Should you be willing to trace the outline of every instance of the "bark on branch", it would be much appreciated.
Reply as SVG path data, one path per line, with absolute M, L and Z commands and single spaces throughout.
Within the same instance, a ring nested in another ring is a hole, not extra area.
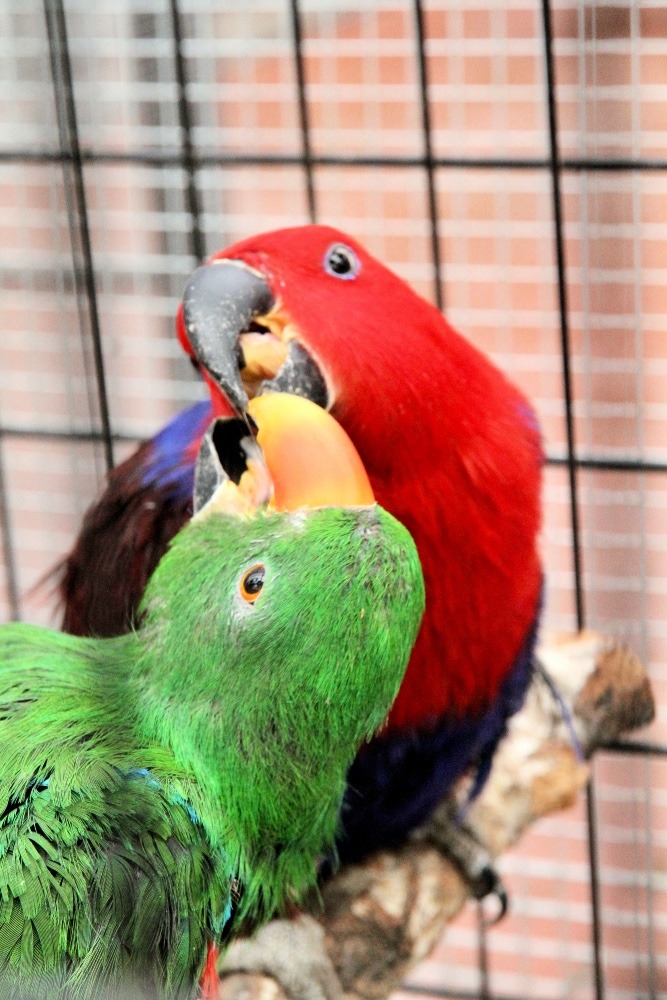
M 315 914 L 324 934 L 323 941 L 336 973 L 313 960 L 313 998 L 345 993 L 349 1000 L 381 1000 L 398 988 L 412 966 L 425 957 L 466 901 L 469 890 L 457 871 L 428 841 L 410 842 L 396 852 L 380 852 L 362 864 L 346 867 L 323 887 L 323 910 Z M 469 814 L 469 823 L 494 857 L 512 845 L 533 822 L 546 814 L 572 805 L 589 777 L 589 766 L 577 754 L 562 711 L 548 683 L 537 675 L 522 710 L 513 718 L 508 735 L 497 751 L 491 776 Z M 546 642 L 538 658 L 570 714 L 586 758 L 599 747 L 651 721 L 655 708 L 645 669 L 633 653 L 593 632 Z M 275 980 L 252 972 L 224 976 L 219 1000 L 285 1000 L 285 991 Z M 284 954 L 278 955 L 288 971 L 280 980 L 289 987 L 289 968 L 303 956 Z M 266 948 L 280 953 L 279 935 Z M 309 992 L 292 988 L 292 996 Z M 266 968 L 276 968 L 269 955 Z M 457 794 L 466 794 L 463 782 Z

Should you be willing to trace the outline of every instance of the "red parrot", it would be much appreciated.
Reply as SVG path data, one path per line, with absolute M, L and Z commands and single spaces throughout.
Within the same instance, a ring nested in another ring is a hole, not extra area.
M 211 402 L 190 408 L 111 474 L 109 489 L 87 517 L 81 537 L 66 563 L 62 589 L 66 629 L 104 634 L 127 629 L 146 580 L 170 533 L 188 516 L 195 451 L 211 415 L 243 415 L 250 396 L 276 389 L 303 395 L 329 410 L 348 434 L 361 457 L 378 502 L 410 529 L 420 554 L 426 585 L 426 613 L 409 667 L 384 731 L 360 752 L 350 772 L 339 854 L 347 861 L 378 847 L 394 844 L 423 822 L 463 772 L 474 766 L 473 795 L 481 787 L 509 717 L 519 708 L 531 677 L 542 584 L 537 538 L 540 526 L 542 450 L 537 422 L 528 401 L 485 356 L 450 327 L 442 314 L 347 235 L 327 226 L 306 226 L 257 235 L 216 254 L 189 280 L 176 324 L 181 342 L 204 374 Z

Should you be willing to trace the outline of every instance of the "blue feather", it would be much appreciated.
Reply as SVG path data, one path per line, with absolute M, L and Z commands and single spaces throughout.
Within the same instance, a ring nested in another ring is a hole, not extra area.
M 176 416 L 152 439 L 148 458 L 142 476 L 142 485 L 146 487 L 154 487 L 165 491 L 170 498 L 186 501 L 192 496 L 194 481 L 194 468 L 198 443 L 213 416 L 210 401 L 200 401 Z

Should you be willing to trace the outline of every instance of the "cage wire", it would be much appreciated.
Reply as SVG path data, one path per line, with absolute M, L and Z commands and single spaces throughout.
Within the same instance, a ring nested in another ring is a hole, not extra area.
M 432 301 L 526 391 L 537 407 L 546 442 L 544 557 L 547 576 L 547 630 L 593 626 L 625 640 L 649 663 L 660 714 L 650 732 L 599 755 L 585 804 L 538 825 L 500 864 L 513 901 L 509 917 L 483 936 L 472 907 L 411 977 L 404 990 L 443 997 L 651 999 L 667 993 L 662 955 L 667 949 L 667 808 L 664 722 L 659 718 L 667 695 L 667 326 L 664 289 L 667 282 L 667 10 L 660 0 L 540 0 L 254 0 L 244 6 L 210 0 L 5 0 L 0 5 L 0 60 L 4 98 L 0 110 L 0 211 L 3 265 L 3 329 L 0 341 L 0 505 L 3 559 L 0 593 L 5 617 L 54 622 L 53 600 L 34 584 L 68 548 L 108 469 L 185 404 L 203 396 L 173 337 L 173 316 L 188 274 L 203 256 L 249 233 L 317 219 L 350 231 Z

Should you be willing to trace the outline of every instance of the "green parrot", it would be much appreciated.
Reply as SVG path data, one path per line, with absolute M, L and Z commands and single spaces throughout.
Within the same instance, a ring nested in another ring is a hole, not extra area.
M 360 744 L 381 726 L 400 684 L 422 616 L 424 597 L 420 564 L 410 534 L 377 504 L 278 512 L 267 507 L 241 517 L 228 498 L 242 487 L 198 469 L 195 518 L 177 535 L 148 584 L 139 627 L 131 634 L 109 639 L 79 638 L 23 623 L 0 626 L 0 996 L 5 1000 L 108 1000 L 132 996 L 173 1000 L 216 995 L 216 953 L 239 928 L 259 925 L 316 882 L 318 858 L 331 849 L 337 833 L 346 772 Z M 210 434 L 201 451 L 216 457 Z

